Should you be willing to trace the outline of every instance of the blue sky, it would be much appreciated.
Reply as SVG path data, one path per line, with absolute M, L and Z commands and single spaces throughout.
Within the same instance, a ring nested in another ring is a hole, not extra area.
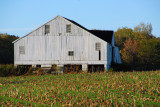
M 85 27 L 89 29 L 112 30 L 116 31 L 118 28 L 127 27 L 134 29 L 133 28 L 142 22 L 147 23 L 151 23 L 153 28 L 152 34 L 156 36 L 156 37 L 160 37 L 160 0 L 0 0 L 0 33 L 6 33 L 15 35 L 20 37 L 26 34 L 58 15 L 68 18 L 77 22 Z

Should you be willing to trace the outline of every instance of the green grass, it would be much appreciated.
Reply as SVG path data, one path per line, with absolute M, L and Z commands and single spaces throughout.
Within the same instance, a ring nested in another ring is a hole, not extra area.
M 112 72 L 104 73 L 82 74 L 74 74 L 54 75 L 32 76 L 7 77 L 0 77 L 0 105 L 7 106 L 11 106 L 9 105 L 16 106 L 123 106 L 160 106 L 160 71 L 149 71 L 147 72 Z

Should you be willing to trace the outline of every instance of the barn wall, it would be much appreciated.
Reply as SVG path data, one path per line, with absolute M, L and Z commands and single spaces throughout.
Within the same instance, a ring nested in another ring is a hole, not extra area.
M 121 64 L 121 62 L 122 64 L 121 59 L 119 51 L 119 48 L 115 46 L 113 49 L 113 62 L 116 63 Z
M 88 63 L 92 64 L 96 63 L 101 64 L 105 64 L 105 65 L 110 63 L 110 58 L 108 55 L 111 51 L 110 44 L 109 44 L 101 39 L 93 35 L 81 28 L 73 24 L 67 20 L 59 16 L 49 22 L 45 24 L 50 25 L 50 33 L 45 35 L 45 25 L 41 26 L 41 27 L 25 36 L 16 42 L 14 43 L 15 61 L 15 65 L 20 64 L 57 64 L 84 63 L 84 64 Z M 102 43 L 101 44 L 101 59 L 99 62 L 99 53 L 95 48 L 95 44 L 98 42 Z M 25 48 L 25 54 L 19 54 L 19 46 L 24 46 Z M 66 26 L 67 24 L 71 24 L 71 33 L 66 33 Z M 74 56 L 68 56 L 68 51 L 74 51 Z
M 110 68 L 112 60 L 112 44 L 111 46 L 108 42 L 107 45 L 107 60 L 106 69 L 108 70 Z

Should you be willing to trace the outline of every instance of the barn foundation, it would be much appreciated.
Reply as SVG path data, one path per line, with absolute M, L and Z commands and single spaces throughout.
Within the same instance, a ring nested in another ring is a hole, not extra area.
M 87 72 L 88 68 L 87 69 L 87 64 L 82 64 L 82 71 Z
M 105 70 L 104 65 L 105 64 L 89 64 L 88 67 L 88 72 L 104 72 L 104 68 Z

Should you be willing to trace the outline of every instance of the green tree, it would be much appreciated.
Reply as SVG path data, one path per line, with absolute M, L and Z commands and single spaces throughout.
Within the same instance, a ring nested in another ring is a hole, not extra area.
M 0 64 L 12 64 L 14 60 L 14 44 L 12 42 L 18 38 L 19 37 L 17 37 L 13 35 L 4 34 L 0 34 Z
M 138 43 L 140 44 L 139 57 L 140 60 L 142 65 L 149 66 L 155 66 L 159 65 L 160 61 L 160 40 L 156 38 L 153 38 L 148 40 L 146 39 L 142 40 Z

